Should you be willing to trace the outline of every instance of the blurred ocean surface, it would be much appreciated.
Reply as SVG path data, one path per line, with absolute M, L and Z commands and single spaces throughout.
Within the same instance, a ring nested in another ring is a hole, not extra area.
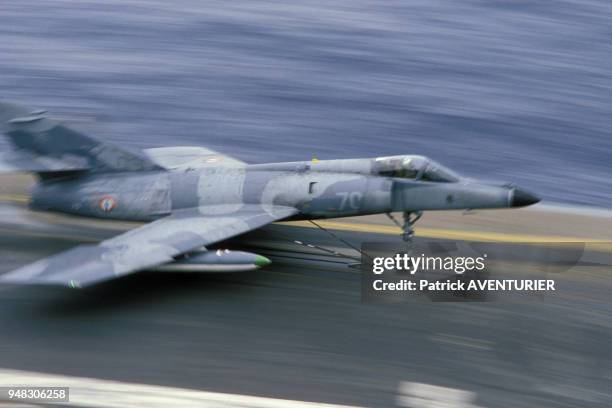
M 376 1 L 362 0 L 281 2 L 241 0 L 235 1 L 41 0 L 1 0 L 0 5 L 0 98 L 49 109 L 55 116 L 75 121 L 76 127 L 132 148 L 178 145 L 205 145 L 252 162 L 342 158 L 400 154 L 425 154 L 466 175 L 518 183 L 553 201 L 611 207 L 612 187 L 612 2 L 604 0 L 534 1 Z

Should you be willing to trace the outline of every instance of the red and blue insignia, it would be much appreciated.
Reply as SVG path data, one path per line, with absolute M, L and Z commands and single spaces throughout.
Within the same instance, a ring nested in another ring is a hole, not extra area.
M 116 206 L 117 202 L 114 197 L 110 196 L 105 196 L 100 199 L 98 204 L 100 209 L 105 212 L 109 212 L 113 210 Z

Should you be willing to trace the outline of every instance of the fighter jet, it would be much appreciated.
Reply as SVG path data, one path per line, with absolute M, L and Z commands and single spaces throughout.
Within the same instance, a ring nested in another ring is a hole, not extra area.
M 464 178 L 433 160 L 417 155 L 403 155 L 373 158 L 250 164 L 202 147 L 166 147 L 134 152 L 83 134 L 47 116 L 46 111 L 30 109 L 10 103 L 0 103 L 0 127 L 15 149 L 0 154 L 0 172 L 31 172 L 38 178 L 31 191 L 30 205 L 32 209 L 106 219 L 144 221 L 145 225 L 94 245 L 83 245 L 1 275 L 0 282 L 15 283 L 57 284 L 72 287 L 84 287 L 137 272 L 150 269 L 212 271 L 253 269 L 269 263 L 268 258 L 250 253 L 215 249 L 208 250 L 213 245 L 276 221 L 289 220 L 310 220 L 395 212 L 403 213 L 403 235 L 406 240 L 412 239 L 414 224 L 424 210 L 478 209 L 528 206 L 539 201 L 536 196 L 513 185 L 495 185 Z

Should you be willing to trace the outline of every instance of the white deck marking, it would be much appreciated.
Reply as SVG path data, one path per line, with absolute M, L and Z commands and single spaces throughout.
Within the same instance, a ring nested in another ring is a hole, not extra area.
M 401 382 L 399 386 L 397 401 L 397 405 L 401 407 L 420 408 L 478 408 L 474 403 L 477 395 L 473 392 L 457 389 L 421 383 L 409 382 Z
M 0 369 L 0 386 L 48 386 L 69 387 L 69 402 L 60 404 L 71 406 L 85 406 L 95 408 L 157 408 L 180 407 L 225 408 L 360 408 L 341 405 L 289 400 L 234 394 L 201 391 L 179 388 L 121 382 L 97 379 L 66 376 L 34 372 L 5 369 Z

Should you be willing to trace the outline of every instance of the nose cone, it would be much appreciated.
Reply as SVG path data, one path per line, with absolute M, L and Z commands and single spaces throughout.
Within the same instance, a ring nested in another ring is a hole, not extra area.
M 525 190 L 519 188 L 515 188 L 513 194 L 511 203 L 511 207 L 523 207 L 531 205 L 538 203 L 541 199 L 532 193 Z

